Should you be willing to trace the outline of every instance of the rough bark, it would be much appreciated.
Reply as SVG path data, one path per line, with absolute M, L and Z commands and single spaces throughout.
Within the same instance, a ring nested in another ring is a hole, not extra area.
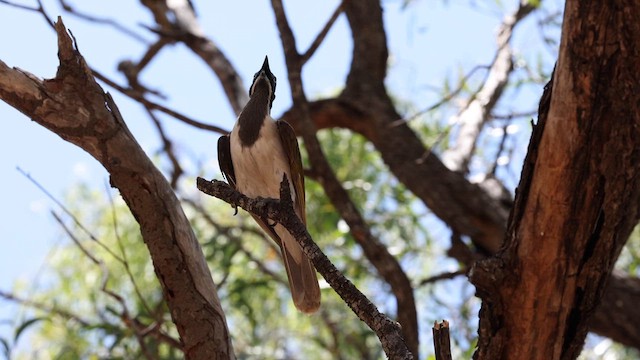
M 360 35 L 353 40 L 362 46 L 354 46 L 353 61 L 354 68 L 349 77 L 350 81 L 343 94 L 337 98 L 325 99 L 309 103 L 309 112 L 317 129 L 337 127 L 347 128 L 362 135 L 374 144 L 393 174 L 431 210 L 457 233 L 469 236 L 476 247 L 486 254 L 495 254 L 502 244 L 507 228 L 508 215 L 512 204 L 491 195 L 478 185 L 469 183 L 462 174 L 450 170 L 428 149 L 406 123 L 400 121 L 386 93 L 379 91 L 380 87 L 369 85 L 363 89 L 361 85 L 373 81 L 383 83 L 385 74 L 378 71 L 366 71 L 367 67 L 377 68 L 378 62 L 359 60 L 355 59 L 369 56 L 369 49 L 385 46 L 378 36 Z M 594 321 L 591 330 L 602 335 L 612 335 L 612 339 L 640 349 L 640 315 L 634 308 L 604 306 L 596 310 L 597 319 L 616 318 L 629 315 L 624 331 L 613 323 L 605 321 Z M 352 14 L 349 18 L 351 27 L 354 31 L 367 32 L 381 32 L 384 28 L 371 24 L 381 20 L 379 16 L 370 16 L 368 12 L 378 12 L 377 1 L 371 0 L 366 8 L 356 15 L 351 7 L 344 10 Z M 611 279 L 609 288 L 606 292 L 604 302 L 610 303 L 622 298 L 634 300 L 624 304 L 640 303 L 640 294 L 633 289 L 627 289 L 625 285 L 637 279 L 628 277 L 618 276 Z M 281 117 L 296 127 L 298 123 L 291 110 Z M 372 53 L 386 54 L 383 50 L 377 50 Z
M 507 234 L 506 245 L 497 258 L 480 263 L 473 271 L 472 279 L 483 299 L 481 314 L 479 348 L 474 357 L 481 359 L 575 359 L 581 351 L 590 319 L 599 303 L 617 257 L 639 217 L 640 195 L 640 101 L 640 22 L 640 4 L 631 0 L 616 2 L 588 2 L 573 0 L 566 3 L 560 52 L 551 91 L 541 104 L 540 122 L 534 132 Z
M 250 199 L 234 189 L 226 183 L 221 181 L 208 181 L 202 178 L 197 178 L 197 185 L 198 189 L 209 195 L 219 198 L 236 207 L 240 207 L 251 213 L 265 219 L 270 219 L 284 226 L 294 237 L 306 255 L 329 284 L 359 318 L 373 330 L 378 337 L 385 353 L 389 359 L 399 359 L 410 360 L 414 358 L 403 338 L 400 324 L 392 320 L 378 311 L 377 307 L 344 276 L 331 262 L 311 238 L 304 224 L 295 213 L 291 198 L 286 194 L 290 194 L 289 185 L 285 176 L 280 186 L 280 200 L 265 198 Z
M 302 136 L 313 172 L 315 172 L 326 194 L 350 228 L 350 232 L 361 247 L 368 260 L 373 264 L 380 275 L 390 286 L 397 303 L 397 320 L 402 328 L 402 334 L 410 351 L 417 359 L 419 346 L 419 332 L 416 306 L 411 282 L 398 261 L 388 250 L 372 233 L 364 218 L 338 180 L 323 152 L 316 134 L 317 130 L 310 117 L 309 103 L 304 92 L 302 84 L 301 73 L 304 62 L 304 55 L 300 55 L 296 47 L 295 37 L 289 25 L 281 0 L 272 0 L 272 4 L 283 46 L 293 101 L 292 117 L 298 120 L 298 134 Z M 382 32 L 381 40 L 385 50 L 379 50 L 382 57 L 370 63 L 380 66 L 380 60 L 383 61 L 381 70 L 377 75 L 383 79 L 386 68 L 386 35 Z M 372 15 L 379 20 L 375 24 L 381 25 L 381 9 L 378 3 Z M 355 1 L 347 1 L 342 5 L 350 8 Z M 359 68 L 357 64 L 352 64 L 352 68 Z M 376 90 L 384 92 L 384 87 Z M 359 7 L 359 11 L 365 10 Z
M 329 125 L 346 127 L 360 133 L 372 142 L 389 168 L 400 181 L 417 196 L 439 217 L 449 224 L 456 232 L 472 237 L 477 246 L 487 252 L 496 252 L 504 235 L 508 209 L 477 186 L 468 182 L 463 174 L 451 171 L 425 147 L 418 135 L 401 119 L 384 87 L 388 53 L 380 3 L 376 0 L 346 1 L 345 12 L 349 21 L 354 40 L 353 57 L 345 89 L 339 98 L 310 103 L 310 111 L 313 119 L 319 128 Z M 296 127 L 299 121 L 288 111 L 282 117 Z
M 88 66 L 73 44 L 60 18 L 55 26 L 58 37 L 60 66 L 54 79 L 42 80 L 20 70 L 10 68 L 0 61 L 0 98 L 32 119 L 61 137 L 85 150 L 98 160 L 109 172 L 112 185 L 118 189 L 140 225 L 142 235 L 151 255 L 156 273 L 163 290 L 173 320 L 177 326 L 186 359 L 228 359 L 234 357 L 224 314 L 220 305 L 216 290 L 199 244 L 180 206 L 179 202 L 167 181 L 149 159 L 128 129 L 111 98 L 96 82 Z

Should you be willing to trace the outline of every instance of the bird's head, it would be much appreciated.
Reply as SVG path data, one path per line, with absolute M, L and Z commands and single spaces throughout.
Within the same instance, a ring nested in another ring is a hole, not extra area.
M 269 107 L 270 109 L 275 98 L 276 82 L 276 78 L 270 70 L 267 56 L 265 56 L 265 59 L 261 68 L 258 72 L 255 73 L 252 84 L 249 90 L 249 95 L 253 96 L 257 89 L 265 89 L 269 97 Z

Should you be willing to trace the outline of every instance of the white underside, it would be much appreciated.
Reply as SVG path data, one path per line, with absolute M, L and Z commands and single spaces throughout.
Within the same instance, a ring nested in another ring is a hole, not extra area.
M 251 147 L 242 147 L 238 133 L 238 122 L 234 127 L 230 136 L 230 150 L 236 178 L 237 190 L 249 197 L 254 198 L 259 196 L 280 199 L 280 184 L 283 178 L 283 174 L 287 174 L 291 191 L 292 200 L 295 204 L 296 197 L 291 183 L 290 168 L 287 156 L 284 152 L 276 124 L 270 117 L 261 128 L 259 137 Z M 298 245 L 285 228 L 278 224 L 273 228 L 289 249 L 297 249 Z M 291 255 L 299 264 L 302 255 L 301 251 L 292 251 Z M 289 241 L 294 243 L 288 246 Z

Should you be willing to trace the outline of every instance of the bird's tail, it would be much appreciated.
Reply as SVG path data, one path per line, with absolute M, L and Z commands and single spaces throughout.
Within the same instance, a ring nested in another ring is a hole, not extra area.
M 321 300 L 321 296 L 316 271 L 308 257 L 303 252 L 301 247 L 295 239 L 282 225 L 278 224 L 272 227 L 267 225 L 264 221 L 254 216 L 256 221 L 271 237 L 280 247 L 287 274 L 293 301 L 296 308 L 302 312 L 309 314 L 316 312 L 319 308 Z

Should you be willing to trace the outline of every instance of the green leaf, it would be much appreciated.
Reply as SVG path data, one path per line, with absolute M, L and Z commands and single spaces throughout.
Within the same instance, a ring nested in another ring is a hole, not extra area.
M 530 5 L 534 6 L 535 8 L 539 8 L 541 3 L 541 1 L 539 0 L 529 0 L 528 3 Z

